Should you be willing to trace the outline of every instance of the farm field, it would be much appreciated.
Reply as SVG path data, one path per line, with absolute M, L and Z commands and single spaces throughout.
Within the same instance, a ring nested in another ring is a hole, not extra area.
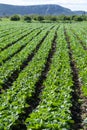
M 0 22 L 0 130 L 87 130 L 87 22 L 73 23 L 41 23 L 33 23 L 11 22 Z

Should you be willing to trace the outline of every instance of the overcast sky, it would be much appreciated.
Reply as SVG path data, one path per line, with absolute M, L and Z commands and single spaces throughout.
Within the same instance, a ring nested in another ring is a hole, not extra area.
M 72 10 L 83 10 L 87 11 L 87 0 L 0 0 L 0 3 L 10 4 L 19 5 L 29 5 L 44 4 L 57 4 L 71 9 Z

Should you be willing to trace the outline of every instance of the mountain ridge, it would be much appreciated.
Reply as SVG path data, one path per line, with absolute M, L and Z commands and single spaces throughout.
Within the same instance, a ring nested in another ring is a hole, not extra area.
M 85 12 L 87 15 L 87 12 L 84 11 L 73 11 L 70 9 L 63 7 L 59 5 L 54 4 L 50 4 L 36 5 L 30 5 L 28 6 L 24 5 L 20 6 L 22 5 L 16 5 L 4 4 L 0 4 L 0 16 L 6 16 L 7 14 L 7 16 L 15 14 L 19 14 L 24 15 L 31 14 L 46 15 L 60 15 L 64 14 L 65 15 L 75 15 L 73 14 L 79 15 L 84 13 Z

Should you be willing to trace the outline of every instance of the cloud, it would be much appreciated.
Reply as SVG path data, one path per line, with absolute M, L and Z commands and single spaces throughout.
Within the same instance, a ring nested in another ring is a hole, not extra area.
M 74 0 L 76 1 L 72 0 L 14 0 L 16 1 L 10 0 L 0 0 L 0 3 L 8 3 L 15 4 L 13 3 L 21 5 L 22 4 L 39 4 L 44 3 L 42 4 L 49 3 L 56 4 L 54 3 L 58 4 L 56 3 L 66 4 L 87 4 L 87 0 Z M 77 5 L 77 6 L 78 6 L 79 5 Z

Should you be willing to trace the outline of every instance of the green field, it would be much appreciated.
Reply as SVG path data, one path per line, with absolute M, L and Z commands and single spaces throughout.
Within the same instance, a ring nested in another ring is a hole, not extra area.
M 86 130 L 87 126 L 87 22 L 73 23 L 69 23 L 65 24 L 61 23 L 32 23 L 14 22 L 6 21 L 4 22 L 0 22 L 0 130 Z

